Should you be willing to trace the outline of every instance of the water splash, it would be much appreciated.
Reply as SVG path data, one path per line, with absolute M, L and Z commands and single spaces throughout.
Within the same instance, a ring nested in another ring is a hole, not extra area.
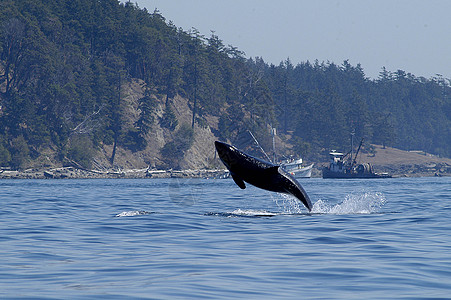
M 378 213 L 383 205 L 386 203 L 386 199 L 382 192 L 363 192 L 361 193 L 349 194 L 345 196 L 345 198 L 343 202 L 336 204 L 330 204 L 320 199 L 313 204 L 312 212 L 308 213 L 302 203 L 297 199 L 291 196 L 283 194 L 279 194 L 273 197 L 272 198 L 281 211 L 277 212 L 273 212 L 265 210 L 251 209 L 235 209 L 234 211 L 225 213 L 208 213 L 205 215 L 210 215 L 232 217 L 270 217 L 282 215 L 294 215 L 317 214 L 334 214 L 338 215 L 353 214 L 371 214 Z
M 251 209 L 247 210 L 237 209 L 230 213 L 231 216 L 245 216 L 252 217 L 273 216 L 277 215 L 275 213 L 264 210 L 255 210 Z
M 363 192 L 365 193 L 351 194 L 347 194 L 343 202 L 333 205 L 331 205 L 322 200 L 321 199 L 314 203 L 312 213 L 331 214 L 370 214 L 379 212 L 380 208 L 386 203 L 386 198 L 382 193 L 378 192 Z
M 232 217 L 271 217 L 275 216 L 280 215 L 280 213 L 276 213 L 264 210 L 242 209 L 236 209 L 236 210 L 229 212 L 221 213 L 215 212 L 211 212 L 204 214 L 207 216 L 213 216 Z
M 297 199 L 289 195 L 283 194 L 277 194 L 277 195 L 273 197 L 273 199 L 278 207 L 281 209 L 284 214 L 298 214 L 305 213 L 305 210 L 303 204 Z
M 142 215 L 146 215 L 151 213 L 152 212 L 142 211 L 125 211 L 120 213 L 114 216 L 117 217 L 129 217 Z

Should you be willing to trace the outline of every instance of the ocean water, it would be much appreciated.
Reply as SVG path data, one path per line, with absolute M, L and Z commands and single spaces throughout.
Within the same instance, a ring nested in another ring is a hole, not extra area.
M 314 204 L 313 213 L 308 213 L 302 205 L 290 197 L 249 187 L 245 191 L 238 188 L 231 179 L 213 180 L 198 179 L 82 180 L 0 180 L 0 299 L 229 299 L 233 298 L 270 299 L 451 299 L 451 177 L 445 178 L 410 178 L 359 180 L 340 180 L 306 179 L 300 181 Z

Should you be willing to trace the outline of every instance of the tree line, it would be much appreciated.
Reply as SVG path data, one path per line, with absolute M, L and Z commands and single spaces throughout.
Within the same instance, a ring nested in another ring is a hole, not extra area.
M 195 29 L 184 30 L 167 21 L 158 11 L 150 12 L 130 2 L 122 3 L 116 0 L 13 0 L 3 0 L 0 4 L 0 165 L 16 168 L 24 167 L 27 161 L 43 159 L 49 148 L 57 154 L 56 159 L 76 161 L 86 167 L 91 167 L 91 157 L 102 144 L 113 145 L 112 164 L 116 147 L 120 146 L 135 151 L 144 150 L 149 140 L 145 137 L 155 122 L 171 131 L 181 128 L 186 134 L 174 133 L 174 137 L 191 136 L 195 125 L 207 126 L 207 116 L 218 118 L 218 130 L 214 132 L 218 138 L 237 144 L 249 129 L 269 145 L 270 135 L 268 127 L 274 127 L 291 136 L 290 140 L 302 154 L 313 157 L 326 148 L 347 146 L 351 131 L 371 142 L 396 146 L 403 149 L 419 149 L 451 157 L 450 110 L 450 80 L 440 77 L 429 79 L 419 78 L 400 70 L 394 73 L 383 70 L 378 80 L 369 80 L 359 65 L 307 62 L 294 65 L 288 59 L 278 65 L 266 64 L 262 58 L 249 59 L 234 46 L 225 44 L 213 31 L 208 38 Z M 146 84 L 146 93 L 139 101 L 140 117 L 133 125 L 125 120 L 121 95 L 123 83 L 132 78 L 142 79 Z M 172 100 L 177 94 L 188 99 L 192 113 L 191 124 L 178 124 L 173 112 Z M 186 150 L 188 143 L 173 142 L 162 149 L 163 153 L 173 154 L 177 147 Z M 155 116 L 155 96 L 165 101 L 165 112 L 162 118 Z
M 382 68 L 378 78 L 373 80 L 366 77 L 360 65 L 353 66 L 346 60 L 341 66 L 334 63 L 304 62 L 294 66 L 288 59 L 277 66 L 264 64 L 266 78 L 270 84 L 280 128 L 285 132 L 292 131 L 306 150 L 311 149 L 317 153 L 321 148 L 336 149 L 349 149 L 350 133 L 354 133 L 358 139 L 363 138 L 369 143 L 388 145 L 407 150 L 419 149 L 432 153 L 449 157 L 451 153 L 451 115 L 450 80 L 438 75 L 430 79 L 419 77 L 401 70 L 390 72 Z

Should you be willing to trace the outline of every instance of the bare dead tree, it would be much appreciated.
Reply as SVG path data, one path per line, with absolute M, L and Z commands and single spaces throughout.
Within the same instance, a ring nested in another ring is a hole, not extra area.
M 95 118 L 100 112 L 103 108 L 103 104 L 97 111 L 95 111 L 91 114 L 85 117 L 85 119 L 71 130 L 71 135 L 76 134 L 84 134 L 92 132 L 95 128 L 96 127 L 94 123 Z

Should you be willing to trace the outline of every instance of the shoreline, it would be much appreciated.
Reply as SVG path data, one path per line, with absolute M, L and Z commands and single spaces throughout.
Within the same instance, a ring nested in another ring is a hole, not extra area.
M 0 179 L 146 179 L 169 178 L 198 178 L 211 179 L 224 178 L 229 172 L 225 169 L 169 170 L 137 169 L 123 170 L 107 170 L 103 171 L 82 169 L 74 167 L 59 167 L 61 168 L 37 169 L 29 169 L 21 171 L 13 170 L 0 170 Z M 412 165 L 400 165 L 383 168 L 387 171 L 395 178 L 408 177 L 447 177 L 451 176 L 451 167 L 441 168 L 425 168 L 424 166 Z M 313 171 L 312 178 L 321 178 L 321 165 L 319 164 Z
M 13 170 L 0 170 L 0 179 L 135 179 L 170 178 L 222 178 L 228 171 L 224 169 L 216 169 L 210 170 L 206 169 L 194 170 L 159 170 L 141 169 L 119 170 L 107 170 L 105 171 L 81 169 L 73 167 L 60 167 L 62 168 L 39 169 L 29 169 L 21 171 Z

